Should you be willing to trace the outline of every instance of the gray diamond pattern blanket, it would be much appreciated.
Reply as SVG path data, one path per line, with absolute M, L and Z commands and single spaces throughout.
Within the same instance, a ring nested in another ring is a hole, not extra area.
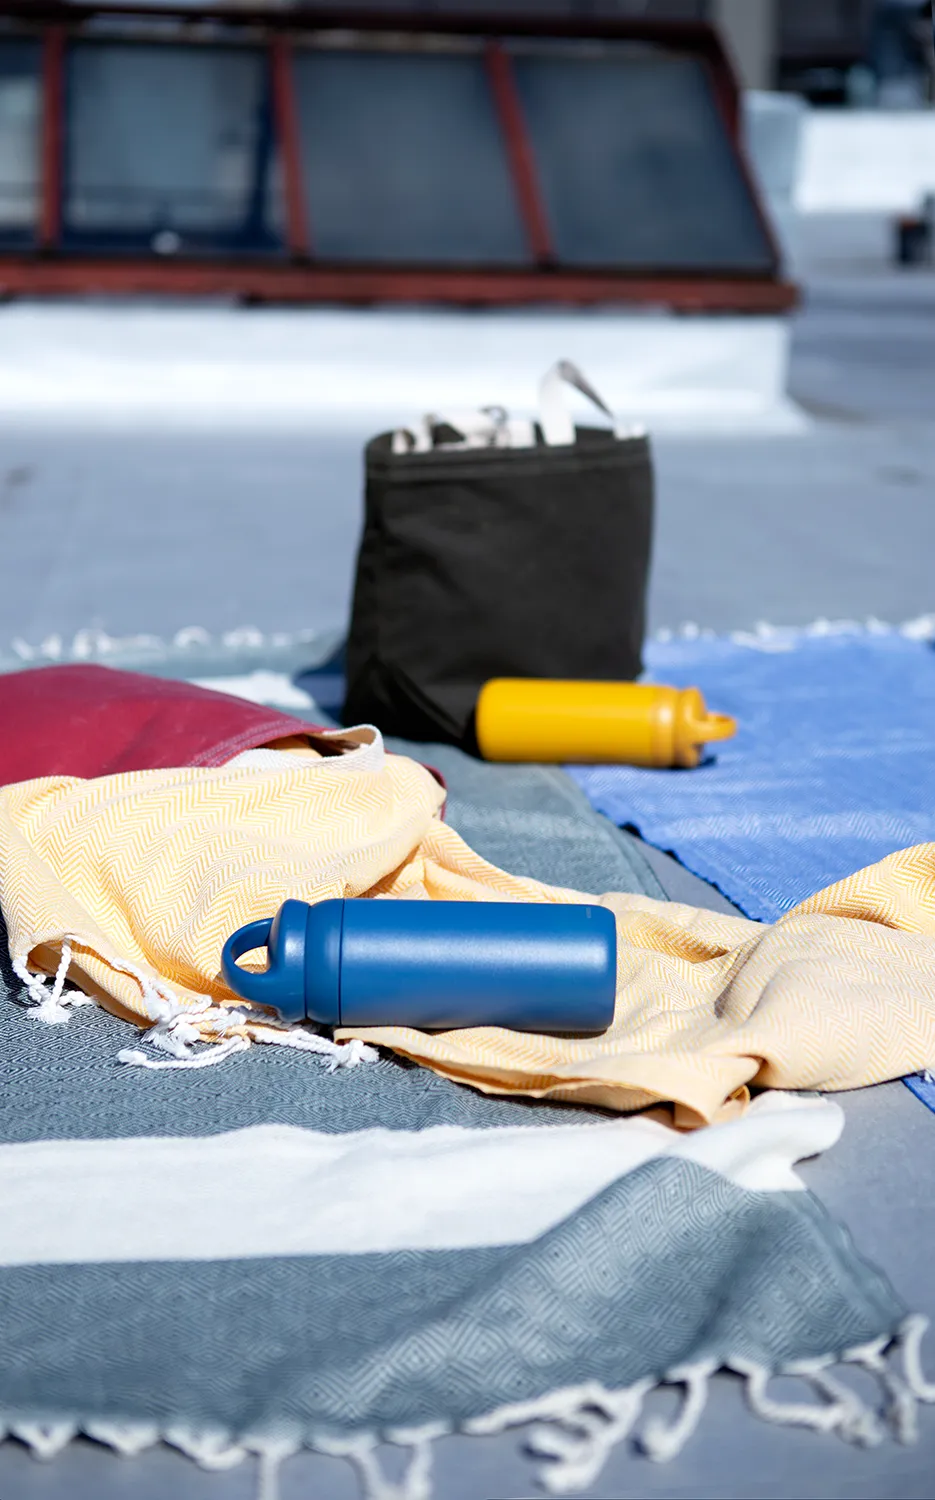
M 76 1010 L 67 1025 L 45 1026 L 29 1016 L 8 970 L 0 1008 L 0 1428 L 47 1457 L 81 1433 L 129 1455 L 166 1441 L 210 1468 L 256 1458 L 263 1497 L 273 1496 L 277 1469 L 302 1447 L 346 1457 L 370 1500 L 425 1500 L 432 1492 L 432 1445 L 443 1434 L 522 1430 L 542 1485 L 555 1494 L 587 1490 L 616 1443 L 633 1442 L 649 1459 L 666 1460 L 692 1440 L 715 1371 L 734 1370 L 759 1416 L 865 1445 L 913 1437 L 919 1402 L 935 1399 L 921 1367 L 923 1325 L 796 1177 L 795 1161 L 833 1147 L 843 1116 L 829 1100 L 763 1095 L 743 1117 L 685 1136 L 657 1117 L 613 1118 L 600 1112 L 486 1097 L 392 1057 L 331 1070 L 329 1058 L 257 1047 L 214 1068 L 146 1071 L 117 1063 L 129 1029 L 93 1005 Z M 579 805 L 569 782 L 529 771 L 497 784 L 450 761 L 451 817 L 483 852 L 541 878 L 659 893 L 633 846 Z M 404 1476 L 389 1485 L 376 1448 L 386 1439 L 408 1450 Z M 646 1404 L 660 1385 L 677 1386 L 681 1404 L 664 1422 Z

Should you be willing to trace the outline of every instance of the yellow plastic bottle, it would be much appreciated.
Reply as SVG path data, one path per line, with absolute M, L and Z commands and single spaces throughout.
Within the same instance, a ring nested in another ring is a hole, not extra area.
M 737 722 L 727 715 L 709 713 L 699 689 L 621 682 L 591 682 L 503 678 L 491 680 L 481 689 L 476 708 L 476 737 L 481 754 L 486 760 L 502 762 L 624 764 L 657 768 L 698 766 L 704 745 L 734 736 Z

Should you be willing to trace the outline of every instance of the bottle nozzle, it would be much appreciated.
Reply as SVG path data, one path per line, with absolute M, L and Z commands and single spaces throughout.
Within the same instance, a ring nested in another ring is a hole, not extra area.
M 676 729 L 674 745 L 674 763 L 684 768 L 694 768 L 699 764 L 703 747 L 708 743 L 730 739 L 737 731 L 737 721 L 729 715 L 710 712 L 700 691 L 694 687 L 678 692 L 676 715 Z
M 730 739 L 737 733 L 737 721 L 729 715 L 714 713 L 708 713 L 704 719 L 697 722 L 694 727 L 698 743 L 705 743 Z

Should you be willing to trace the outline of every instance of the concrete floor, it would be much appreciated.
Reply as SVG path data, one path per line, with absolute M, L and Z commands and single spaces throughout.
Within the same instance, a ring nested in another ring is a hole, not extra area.
M 900 620 L 935 608 L 931 561 L 935 535 L 935 274 L 886 272 L 878 228 L 815 225 L 817 250 L 807 267 L 808 298 L 795 327 L 790 389 L 814 416 L 810 431 L 797 437 L 658 439 L 659 527 L 652 605 L 653 628 L 693 622 L 718 629 L 750 626 L 760 619 L 803 624 L 821 615 Z M 15 635 L 31 642 L 97 624 L 119 635 L 150 630 L 164 636 L 196 622 L 215 632 L 252 622 L 266 632 L 332 627 L 346 615 L 360 503 L 360 446 L 349 437 L 245 433 L 108 436 L 32 426 L 0 431 L 0 657 Z M 860 1453 L 801 1432 L 742 1422 L 739 1390 L 719 1380 L 706 1421 L 684 1458 L 665 1466 L 640 1465 L 619 1450 L 592 1492 L 596 1496 L 697 1497 L 700 1472 L 708 1494 L 754 1493 L 770 1500 L 843 1495 L 921 1500 L 932 1492 L 931 1446 Z M 932 1239 L 932 1194 L 921 1187 L 912 1146 L 925 1115 L 898 1084 L 847 1099 L 848 1125 L 842 1148 L 804 1170 L 809 1182 L 904 1288 L 911 1285 L 911 1253 Z M 64 1464 L 39 1465 L 15 1444 L 5 1444 L 0 1465 L 0 1494 L 21 1500 L 177 1496 L 234 1500 L 256 1493 L 252 1465 L 222 1476 L 205 1473 L 163 1449 L 132 1464 L 80 1442 Z M 452 1500 L 529 1492 L 530 1470 L 517 1442 L 453 1439 L 439 1456 L 438 1494 Z M 337 1461 L 296 1459 L 282 1471 L 282 1500 L 314 1493 L 336 1500 L 356 1493 L 353 1478 Z
M 813 221 L 799 227 L 796 256 L 807 294 L 794 323 L 789 389 L 812 419 L 800 435 L 657 437 L 658 523 L 650 622 L 653 630 L 692 622 L 719 630 L 748 627 L 760 620 L 796 625 L 823 616 L 900 621 L 935 608 L 931 561 L 935 544 L 935 272 L 887 269 L 885 226 L 874 220 Z M 31 644 L 96 625 L 119 637 L 144 631 L 167 637 L 189 624 L 219 632 L 250 624 L 265 632 L 339 628 L 347 613 L 361 505 L 361 441 L 368 427 L 300 430 L 81 430 L 55 419 L 16 423 L 7 418 L 0 428 L 0 658 L 17 636 Z

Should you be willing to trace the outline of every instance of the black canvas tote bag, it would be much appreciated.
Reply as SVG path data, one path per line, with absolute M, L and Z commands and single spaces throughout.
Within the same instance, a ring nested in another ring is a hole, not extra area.
M 365 514 L 346 655 L 345 723 L 373 722 L 386 733 L 416 740 L 442 740 L 473 749 L 473 713 L 479 689 L 496 676 L 630 681 L 640 674 L 653 518 L 653 475 L 649 440 L 641 429 L 574 427 L 564 402 L 563 381 L 576 386 L 610 417 L 610 413 L 576 366 L 564 360 L 547 373 L 540 386 L 539 422 L 509 421 L 502 409 L 424 418 L 419 429 L 377 435 L 367 446 Z

